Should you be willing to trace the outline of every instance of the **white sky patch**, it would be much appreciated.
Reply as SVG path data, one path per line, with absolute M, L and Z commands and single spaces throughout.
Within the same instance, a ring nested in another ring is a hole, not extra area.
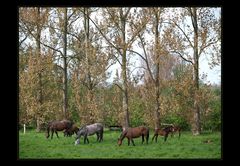
M 215 67 L 212 69 L 211 70 L 208 64 L 209 61 L 205 58 L 207 57 L 202 56 L 200 57 L 199 66 L 199 77 L 204 83 L 208 83 L 208 82 L 212 84 L 216 84 L 220 85 L 221 83 L 221 63 L 220 65 Z M 201 78 L 203 74 L 207 74 L 207 76 L 203 81 Z
M 200 57 L 199 66 L 199 77 L 204 83 L 208 83 L 220 85 L 221 83 L 221 65 L 217 66 L 212 69 L 211 70 L 208 64 L 210 62 L 203 56 Z M 110 83 L 113 82 L 113 81 L 116 76 L 116 70 L 118 70 L 119 77 L 121 77 L 121 66 L 118 64 L 120 63 L 117 63 L 113 65 L 107 70 L 110 72 L 112 72 L 110 78 L 106 81 Z M 139 57 L 137 56 L 133 56 L 135 57 L 131 57 L 131 59 L 130 63 L 135 63 L 135 65 L 133 66 L 131 66 L 131 71 L 136 67 L 137 67 L 141 66 L 141 62 Z M 133 71 L 131 76 L 136 74 L 139 69 L 137 69 Z M 202 79 L 203 74 L 204 75 L 207 75 L 206 78 Z

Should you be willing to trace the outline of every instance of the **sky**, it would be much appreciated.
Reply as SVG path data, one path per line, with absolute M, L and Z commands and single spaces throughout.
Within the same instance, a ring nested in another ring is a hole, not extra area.
M 209 61 L 206 57 L 202 56 L 201 55 L 199 62 L 199 77 L 204 83 L 208 84 L 208 83 L 220 85 L 221 83 L 221 65 L 217 66 L 212 69 L 211 70 L 209 64 L 208 66 Z M 119 64 L 117 62 L 116 64 L 110 67 L 108 71 L 108 72 L 112 72 L 111 76 L 110 77 L 107 81 L 108 82 L 112 82 L 114 78 L 116 75 L 116 70 L 118 70 L 119 76 L 121 72 L 121 68 Z M 137 64 L 140 64 L 139 58 L 134 57 L 134 58 L 131 59 L 132 64 L 133 63 L 135 62 L 136 65 L 131 67 L 133 69 L 134 67 L 141 66 Z M 207 75 L 205 79 L 201 79 L 201 78 L 203 74 L 207 74 Z M 138 71 L 136 70 L 132 73 L 136 73 Z
M 200 77 L 198 78 L 201 78 L 201 76 L 204 72 L 205 74 L 206 72 L 207 76 L 206 80 L 204 80 L 204 83 L 206 83 L 210 82 L 212 84 L 216 84 L 220 85 L 221 83 L 221 63 L 219 66 L 215 67 L 212 69 L 211 70 L 208 64 L 208 60 L 204 57 L 200 57 L 200 62 L 199 69 Z

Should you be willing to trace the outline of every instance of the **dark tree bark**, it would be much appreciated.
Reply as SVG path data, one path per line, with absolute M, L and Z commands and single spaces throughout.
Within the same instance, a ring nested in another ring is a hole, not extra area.
M 158 32 L 159 24 L 159 19 L 158 10 L 156 9 L 154 10 L 155 20 L 155 59 L 156 57 L 155 62 L 156 67 L 155 78 L 155 98 L 156 102 L 155 109 L 155 119 L 154 117 L 155 123 L 155 128 L 160 128 L 160 97 L 160 92 L 159 75 L 159 70 L 160 66 L 159 61 L 159 51 L 158 53 L 159 45 L 159 30 Z
M 126 55 L 127 51 L 126 44 L 126 39 L 125 37 L 126 33 L 125 29 L 126 25 L 126 21 L 127 13 L 124 14 L 123 11 L 122 7 L 120 11 L 121 28 L 122 48 L 122 73 L 123 83 L 122 87 L 123 91 L 122 90 L 123 100 L 123 112 L 125 112 L 125 119 L 124 124 L 126 128 L 130 126 L 129 114 L 128 107 L 128 88 L 127 83 L 128 85 L 127 74 L 127 62 Z
M 67 86 L 68 88 L 67 75 L 67 30 L 68 32 L 67 27 L 68 22 L 67 15 L 67 8 L 65 8 L 64 11 L 64 19 L 63 36 L 63 107 L 64 117 L 66 120 L 68 116 L 67 115 L 68 102 L 68 98 L 67 93 L 68 95 L 68 90 Z
M 43 90 L 42 81 L 42 67 L 41 62 L 42 64 L 41 60 L 42 62 L 41 55 L 41 45 L 40 41 L 41 35 L 41 28 L 39 24 L 40 24 L 40 9 L 38 6 L 37 11 L 37 29 L 36 36 L 37 50 L 37 54 L 38 58 L 37 58 L 39 61 L 39 67 L 40 67 L 37 74 L 38 74 L 38 100 L 37 98 L 40 108 L 39 112 L 42 112 L 43 97 L 42 88 Z M 37 128 L 36 127 L 37 132 L 39 132 L 41 127 L 41 123 L 40 119 L 39 114 L 36 114 Z
M 194 103 L 193 107 L 194 111 L 194 121 L 192 125 L 192 129 L 193 135 L 199 135 L 201 131 L 200 122 L 200 113 L 198 97 L 197 92 L 198 94 L 199 86 L 199 62 L 198 45 L 198 30 L 197 15 L 196 8 L 190 8 L 192 24 L 194 29 L 194 44 L 193 48 L 194 52 L 193 54 L 194 60 L 194 66 L 193 64 L 194 70 L 194 90 L 193 94 L 194 98 Z

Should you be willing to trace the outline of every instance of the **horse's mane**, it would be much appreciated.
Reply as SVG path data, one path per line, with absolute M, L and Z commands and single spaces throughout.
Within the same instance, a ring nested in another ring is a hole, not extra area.
M 85 126 L 87 125 L 84 125 L 78 129 L 81 130 L 87 127 Z

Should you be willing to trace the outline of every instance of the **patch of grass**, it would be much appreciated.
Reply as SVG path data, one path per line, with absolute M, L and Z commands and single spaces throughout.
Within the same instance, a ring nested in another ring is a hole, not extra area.
M 34 129 L 31 131 L 27 131 L 24 135 L 21 130 L 19 133 L 19 158 L 22 159 L 92 159 L 129 159 L 133 158 L 146 159 L 190 159 L 194 158 L 201 159 L 209 158 L 216 159 L 221 159 L 221 133 L 217 132 L 213 133 L 205 133 L 201 135 L 197 136 L 193 136 L 190 132 L 183 132 L 181 138 L 175 137 L 169 137 L 165 143 L 162 137 L 158 138 L 158 142 L 156 143 L 151 141 L 152 136 L 150 133 L 149 144 L 141 144 L 141 138 L 134 139 L 135 145 L 137 146 L 127 146 L 127 139 L 124 140 L 122 146 L 117 146 L 117 139 L 121 133 L 118 131 L 104 131 L 104 139 L 102 143 L 96 142 L 96 135 L 89 137 L 90 144 L 83 144 L 83 139 L 81 138 L 79 145 L 74 145 L 75 140 L 75 136 L 71 137 L 64 137 L 60 131 L 59 134 L 59 139 L 54 135 L 53 139 L 46 139 L 44 132 L 36 133 Z M 211 141 L 206 143 L 206 140 L 210 140 Z

